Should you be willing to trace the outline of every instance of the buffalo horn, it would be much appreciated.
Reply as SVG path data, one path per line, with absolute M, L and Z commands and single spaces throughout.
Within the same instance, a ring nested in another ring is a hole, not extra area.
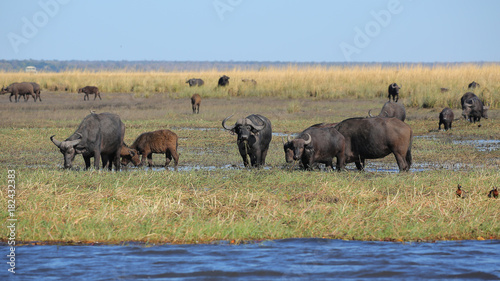
M 54 136 L 56 135 L 52 135 L 50 138 L 53 143 L 58 147 L 60 148 L 62 142 L 55 139 Z
M 290 135 L 287 136 L 287 141 L 290 142 L 292 141 L 292 139 Z
M 375 117 L 371 115 L 371 111 L 370 109 L 368 113 L 369 117 Z
M 232 130 L 237 126 L 235 125 L 227 127 L 225 124 L 227 120 L 231 118 L 231 117 L 235 114 L 231 115 L 223 120 L 222 123 L 223 128 L 227 130 Z
M 265 128 L 265 124 L 264 119 L 263 121 L 260 117 L 258 118 L 262 120 L 264 124 L 262 125 L 257 125 L 252 122 L 249 118 L 246 118 L 246 120 L 247 124 L 251 125 L 255 130 L 260 131 Z
M 307 133 L 305 134 L 309 137 L 307 138 L 309 139 L 305 140 L 304 144 L 306 145 L 310 144 L 312 139 L 310 135 Z

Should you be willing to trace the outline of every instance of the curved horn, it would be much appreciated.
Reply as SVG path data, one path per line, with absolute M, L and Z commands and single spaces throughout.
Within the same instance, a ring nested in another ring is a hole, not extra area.
M 72 147 L 78 145 L 81 141 L 81 139 L 76 139 L 78 140 L 66 141 L 62 142 L 61 145 L 61 146 L 68 147 Z
M 307 137 L 308 135 L 308 140 L 305 140 L 304 144 L 306 145 L 310 144 L 312 139 L 310 135 L 311 134 L 306 133 Z
M 248 124 L 254 128 L 255 130 L 259 131 L 265 128 L 266 124 L 265 126 L 265 121 L 263 120 L 258 116 L 257 117 L 262 120 L 264 124 L 262 125 L 257 125 L 255 124 L 248 118 L 245 119 L 247 123 Z
M 60 148 L 62 142 L 55 139 L 54 136 L 56 135 L 52 135 L 50 138 L 51 141 L 59 148 Z
M 368 113 L 369 117 L 375 117 L 371 115 L 371 111 L 370 109 Z
M 232 130 L 237 126 L 235 125 L 229 127 L 225 127 L 227 126 L 225 124 L 227 120 L 231 118 L 231 117 L 235 114 L 231 115 L 223 120 L 222 123 L 223 128 L 227 130 Z
M 293 140 L 289 134 L 287 137 L 287 141 L 290 142 Z

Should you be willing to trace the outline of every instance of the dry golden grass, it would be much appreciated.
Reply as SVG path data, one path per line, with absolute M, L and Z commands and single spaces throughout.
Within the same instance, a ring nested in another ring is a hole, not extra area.
M 164 93 L 175 98 L 190 97 L 195 91 L 206 97 L 224 97 L 229 96 L 295 98 L 313 97 L 327 99 L 351 98 L 364 99 L 386 97 L 388 85 L 395 82 L 402 86 L 400 96 L 407 107 L 447 107 L 460 108 L 459 98 L 468 90 L 467 85 L 474 80 L 482 85 L 474 92 L 493 108 L 497 108 L 500 103 L 500 64 L 486 64 L 482 66 L 471 64 L 429 67 L 420 65 L 414 65 L 395 67 L 372 66 L 328 67 L 315 66 L 300 68 L 291 66 L 287 68 L 271 68 L 259 71 L 238 69 L 222 72 L 216 70 L 196 72 L 129 72 L 125 71 L 109 72 L 71 71 L 56 73 L 39 73 L 35 75 L 22 72 L 12 73 L 3 72 L 0 76 L 0 85 L 7 85 L 13 82 L 28 81 L 38 82 L 45 90 L 76 92 L 78 88 L 89 85 L 99 86 L 101 92 L 132 93 L 138 96 L 145 96 L 155 93 Z M 217 89 L 218 78 L 224 74 L 231 77 L 229 87 Z M 202 78 L 205 82 L 204 86 L 191 88 L 184 82 L 191 78 Z M 256 79 L 257 86 L 245 84 L 241 80 L 247 78 Z M 441 93 L 441 87 L 448 88 L 449 92 Z

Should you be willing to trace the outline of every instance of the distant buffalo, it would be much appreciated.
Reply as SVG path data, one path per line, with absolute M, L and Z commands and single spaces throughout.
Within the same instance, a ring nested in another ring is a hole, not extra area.
M 190 87 L 195 86 L 200 86 L 204 85 L 204 81 L 201 79 L 197 78 L 193 78 L 186 81 L 186 83 L 188 83 Z
M 92 86 L 88 86 L 78 89 L 78 93 L 84 93 L 84 101 L 87 100 L 89 100 L 89 95 L 93 94 L 95 95 L 94 100 L 95 100 L 98 96 L 100 100 L 102 100 L 100 94 L 98 87 Z
M 393 83 L 389 85 L 388 90 L 388 97 L 390 102 L 391 98 L 391 96 L 393 101 L 397 102 L 399 98 L 399 91 L 401 87 L 396 84 L 397 83 Z
M 154 153 L 158 153 L 165 154 L 166 158 L 165 167 L 167 167 L 173 158 L 174 162 L 174 167 L 177 168 L 179 157 L 177 150 L 178 148 L 178 136 L 173 132 L 169 130 L 158 130 L 156 131 L 143 133 L 137 137 L 130 147 L 130 149 L 135 150 L 142 156 L 141 159 L 140 165 L 145 165 L 147 159 L 149 168 L 153 166 L 152 155 Z M 130 161 L 129 157 L 124 157 L 122 160 L 122 165 L 127 165 Z
M 475 88 L 480 87 L 480 84 L 474 81 L 472 82 L 468 85 L 468 89 L 474 90 Z
M 218 86 L 220 87 L 224 87 L 228 85 L 229 85 L 229 79 L 231 78 L 225 75 L 223 75 L 223 76 L 219 78 L 218 82 Z
M 441 93 L 444 93 L 449 91 L 449 88 L 441 87 L 440 89 Z
M 270 120 L 263 116 L 255 113 L 244 118 L 238 119 L 234 125 L 230 126 L 226 125 L 227 120 L 232 117 L 232 115 L 226 118 L 222 121 L 222 127 L 225 129 L 237 134 L 237 145 L 245 167 L 253 166 L 254 167 L 259 167 L 265 165 L 265 161 L 272 137 L 272 129 Z M 248 158 L 250 158 L 250 162 L 249 164 Z
M 406 115 L 405 106 L 400 103 L 396 103 L 391 101 L 387 101 L 384 105 L 379 114 L 378 117 L 395 117 L 401 121 L 405 121 Z M 371 109 L 368 113 L 370 117 L 375 117 L 371 115 Z
M 474 94 L 470 92 L 468 92 L 463 95 L 461 99 L 462 109 L 462 116 L 467 120 L 471 122 L 480 122 L 480 119 L 483 118 L 488 119 L 487 111 L 488 107 L 484 106 L 483 102 Z
M 6 87 L 2 87 L 1 91 L 0 89 L 0 94 L 12 93 L 9 97 L 9 101 L 12 102 L 11 97 L 14 96 L 15 98 L 15 102 L 19 101 L 21 96 L 23 96 L 25 101 L 27 101 L 26 95 L 31 95 L 36 103 L 36 98 L 32 84 L 28 82 L 22 82 L 20 83 L 13 83 Z
M 340 171 L 344 169 L 345 157 L 345 138 L 333 127 L 325 127 L 321 128 L 315 127 L 310 127 L 301 133 L 296 139 L 287 138 L 287 143 L 283 143 L 287 160 L 289 162 L 287 149 L 292 150 L 293 160 L 300 160 L 304 168 L 311 170 L 315 163 L 322 163 L 333 170 L 333 158 L 336 158 L 336 170 Z
M 439 117 L 439 125 L 438 130 L 441 130 L 441 126 L 443 123 L 444 127 L 444 130 L 448 130 L 452 128 L 452 123 L 454 118 L 454 114 L 452 110 L 448 107 L 446 107 L 440 112 Z
M 34 82 L 29 82 L 32 84 L 34 93 L 35 95 L 35 102 L 37 98 L 38 98 L 41 103 L 41 96 L 40 98 L 41 89 L 40 85 Z M 29 98 L 28 96 L 27 98 Z
M 358 117 L 347 119 L 337 124 L 334 128 L 344 136 L 346 144 L 345 149 L 346 164 L 354 162 L 359 170 L 365 169 L 365 159 L 375 159 L 382 158 L 392 153 L 394 154 L 400 171 L 408 171 L 412 163 L 411 149 L 413 133 L 410 126 L 398 119 L 381 117 L 365 118 Z
M 197 113 L 198 115 L 201 102 L 201 96 L 199 94 L 195 93 L 191 98 L 191 102 L 192 106 L 193 114 L 196 113 Z

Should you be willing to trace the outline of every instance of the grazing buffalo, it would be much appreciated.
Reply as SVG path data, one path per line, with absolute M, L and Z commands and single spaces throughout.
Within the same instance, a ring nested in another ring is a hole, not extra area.
M 333 127 L 324 127 L 320 128 L 316 127 L 310 127 L 301 133 L 300 133 L 298 137 L 292 140 L 289 136 L 286 143 L 284 143 L 284 146 L 293 151 L 293 160 L 301 160 L 303 167 L 310 170 L 312 169 L 314 164 L 318 163 L 322 163 L 333 170 L 333 158 L 336 157 L 336 170 L 340 171 L 344 169 L 345 159 L 344 150 L 345 152 L 345 138 Z M 287 149 L 285 147 L 285 153 L 287 153 Z
M 399 91 L 401 87 L 396 84 L 397 83 L 393 83 L 389 85 L 388 90 L 388 94 L 389 102 L 391 99 L 391 95 L 393 100 L 393 101 L 397 102 L 399 98 Z
M 375 159 L 382 158 L 393 152 L 395 157 L 400 171 L 409 171 L 412 162 L 411 149 L 413 132 L 409 125 L 396 118 L 375 117 L 373 118 L 352 118 L 344 120 L 336 125 L 335 129 L 343 135 L 346 143 L 345 150 L 346 163 L 354 162 L 359 170 L 363 169 L 365 165 L 365 159 Z
M 463 95 L 461 99 L 462 109 L 462 116 L 467 120 L 471 122 L 480 122 L 480 119 L 483 118 L 488 119 L 487 111 L 488 107 L 484 106 L 483 102 L 474 94 L 470 92 L 468 92 Z
M 132 149 L 124 143 L 123 143 L 121 148 L 120 155 L 120 156 L 122 159 L 121 163 L 125 166 L 130 162 L 134 163 L 132 164 L 136 166 L 138 166 L 139 165 L 141 161 L 140 160 L 139 154 L 136 149 Z M 123 163 L 127 162 L 126 163 L 126 164 Z
M 223 128 L 237 134 L 238 135 L 237 144 L 241 157 L 242 156 L 245 167 L 249 167 L 249 165 L 256 167 L 264 166 L 267 153 L 272 137 L 272 129 L 270 120 L 263 116 L 257 114 L 253 114 L 239 120 L 232 126 L 227 126 L 226 121 L 233 116 L 232 115 L 224 119 L 222 123 Z M 250 163 L 248 161 L 247 155 L 250 159 Z
M 195 93 L 191 98 L 191 102 L 192 106 L 193 114 L 196 113 L 197 113 L 198 115 L 201 102 L 201 96 L 199 94 Z
M 224 87 L 228 85 L 229 85 L 229 79 L 231 78 L 225 75 L 223 75 L 223 76 L 219 78 L 218 82 L 218 86 L 221 87 L 221 86 Z
M 249 84 L 253 86 L 256 86 L 257 84 L 257 82 L 253 79 L 242 79 L 241 81 L 244 83 Z
M 100 94 L 98 87 L 92 86 L 88 86 L 78 89 L 78 93 L 84 93 L 84 101 L 87 100 L 89 100 L 89 95 L 93 94 L 95 95 L 94 100 L 95 100 L 98 96 L 100 100 L 102 100 Z
M 291 144 L 289 141 L 285 142 L 282 137 L 282 141 L 284 146 L 285 158 L 287 163 L 291 163 L 295 160 L 293 158 L 294 152 L 292 148 Z M 319 123 L 311 126 L 305 130 L 303 131 L 305 131 L 312 128 L 326 128 L 333 127 L 338 123 Z
M 190 87 L 195 86 L 200 86 L 204 85 L 204 81 L 201 79 L 197 78 L 193 78 L 186 81 L 186 83 L 188 83 Z
M 474 81 L 472 82 L 468 85 L 468 89 L 472 89 L 473 90 L 478 87 L 480 87 L 480 84 Z
M 146 159 L 147 158 L 149 168 L 153 166 L 152 155 L 154 153 L 158 153 L 165 154 L 166 158 L 165 167 L 167 167 L 173 158 L 174 160 L 174 167 L 177 168 L 179 157 L 177 152 L 178 144 L 178 136 L 173 132 L 169 130 L 159 130 L 155 131 L 143 133 L 139 135 L 130 147 L 131 150 L 136 150 L 138 154 L 142 155 L 140 165 L 145 165 Z M 123 165 L 127 165 L 130 161 L 129 157 L 125 157 L 121 159 Z M 133 165 L 137 165 L 135 161 Z
M 94 156 L 94 165 L 95 169 L 99 169 L 99 163 L 102 158 L 104 168 L 109 161 L 109 170 L 114 163 L 116 170 L 120 170 L 120 155 L 125 131 L 125 127 L 118 115 L 110 113 L 102 113 L 98 114 L 92 113 L 86 116 L 74 133 L 64 141 L 59 141 L 54 138 L 54 135 L 50 137 L 51 141 L 59 148 L 64 157 L 64 168 L 71 168 L 73 160 L 77 154 L 82 154 L 87 170 L 90 166 L 90 158 Z
M 4 87 L 0 90 L 0 94 L 12 93 L 9 97 L 9 101 L 12 102 L 11 97 L 14 96 L 15 98 L 15 102 L 19 101 L 21 96 L 25 97 L 24 98 L 26 102 L 27 101 L 26 96 L 31 95 L 36 103 L 36 98 L 34 92 L 33 86 L 31 83 L 27 82 L 22 82 L 20 83 L 13 83 L 8 86 L 4 88 Z
M 449 91 L 449 88 L 441 87 L 440 89 L 441 93 L 444 93 Z
M 391 101 L 387 101 L 384 105 L 379 114 L 378 117 L 395 117 L 401 121 L 405 121 L 406 115 L 405 106 L 400 103 L 396 103 Z M 375 117 L 371 115 L 371 109 L 368 113 L 370 117 Z
M 444 127 L 444 130 L 448 130 L 452 128 L 452 122 L 454 119 L 454 114 L 452 110 L 450 108 L 446 107 L 440 112 L 439 117 L 439 125 L 438 130 L 441 130 L 441 126 L 443 123 Z

